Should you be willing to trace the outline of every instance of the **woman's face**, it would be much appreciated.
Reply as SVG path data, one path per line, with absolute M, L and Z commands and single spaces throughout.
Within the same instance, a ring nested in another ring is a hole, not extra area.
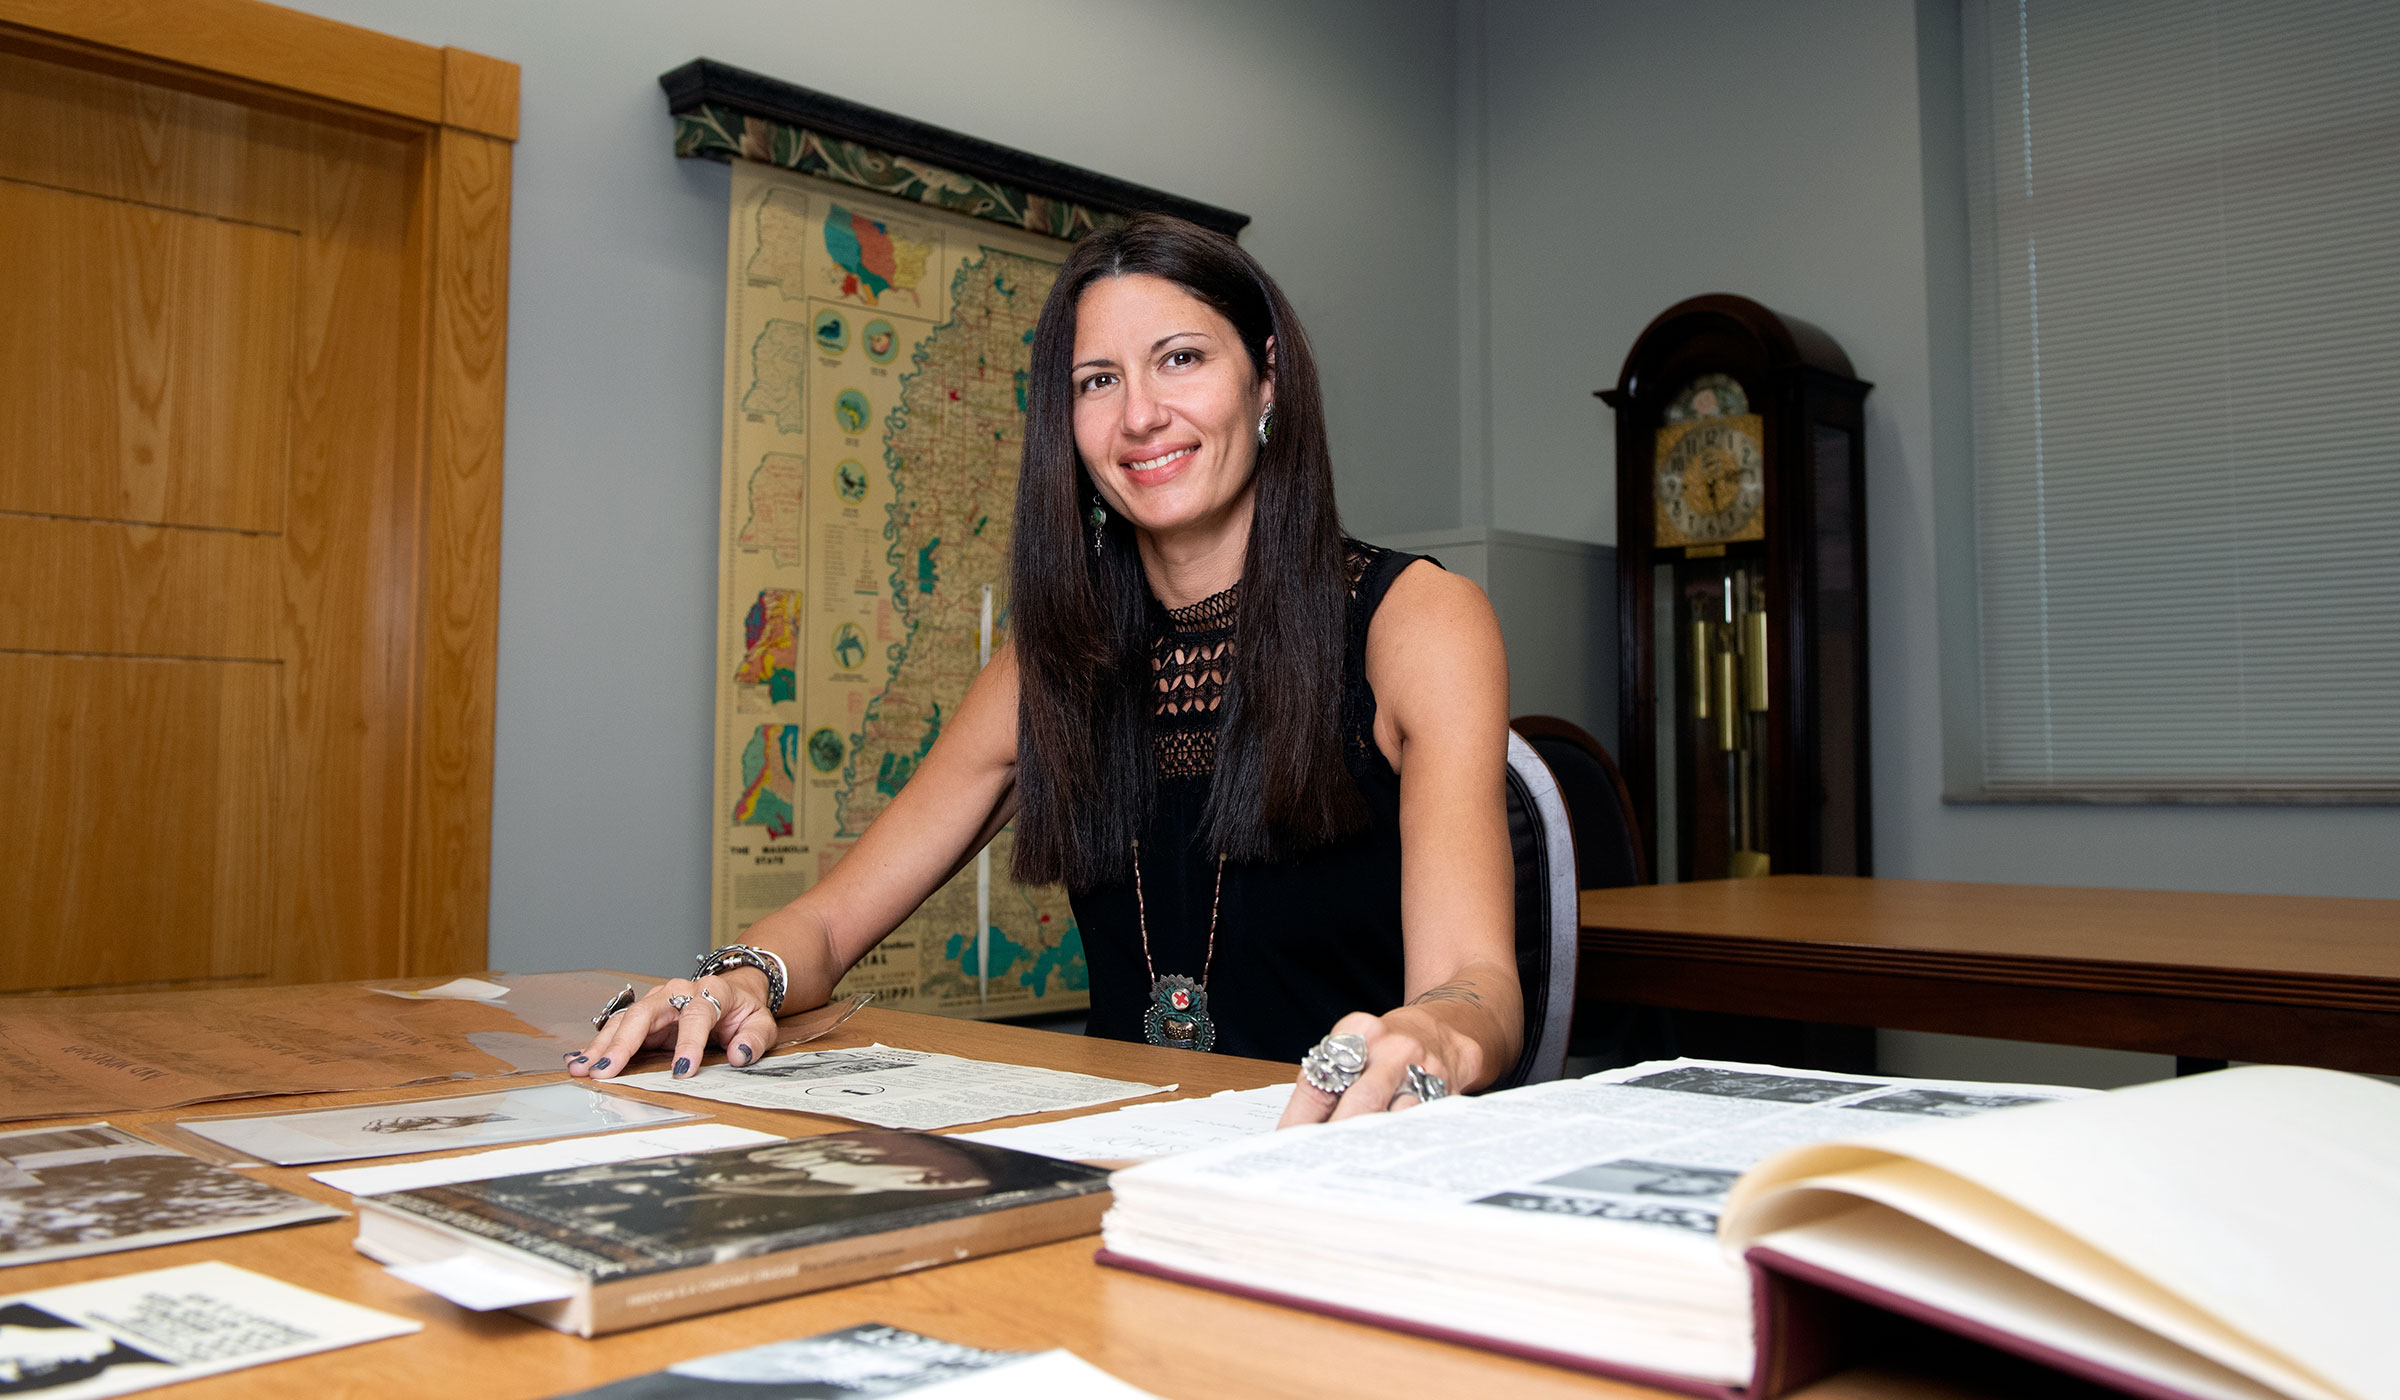
M 1258 417 L 1272 398 L 1272 381 L 1262 378 L 1229 320 L 1171 280 L 1149 275 L 1127 275 L 1095 281 L 1078 298 L 1071 384 L 1074 432 L 1080 456 L 1109 508 L 1154 534 L 1210 525 L 1248 501 L 1256 458 Z

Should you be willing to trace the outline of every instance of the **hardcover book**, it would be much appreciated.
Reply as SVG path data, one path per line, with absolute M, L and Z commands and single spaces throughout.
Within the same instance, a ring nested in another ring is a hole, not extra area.
M 1774 1400 L 1848 1364 L 1883 1362 L 1894 1338 L 1945 1338 L 2148 1400 L 2400 1400 L 2400 1354 L 2389 1325 L 2400 1305 L 2400 1089 L 2365 1077 L 2293 1067 L 2248 1067 L 2095 1095 L 2072 1090 L 1827 1075 L 1766 1066 L 1659 1063 L 1204 1150 L 1118 1173 L 1102 1262 L 1722 1400 Z
M 549 1284 L 547 1300 L 519 1304 L 515 1311 L 560 1330 L 592 1335 L 1092 1233 L 1107 1202 L 1107 1171 L 959 1139 L 903 1131 L 862 1129 L 765 1144 L 511 1176 L 360 1198 L 359 1250 L 391 1266 L 423 1266 L 466 1256 L 482 1267 Z

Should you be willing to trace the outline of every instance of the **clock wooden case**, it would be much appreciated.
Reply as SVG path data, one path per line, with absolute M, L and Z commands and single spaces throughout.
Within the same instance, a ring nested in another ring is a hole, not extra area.
M 1855 377 L 1845 352 L 1819 328 L 1735 295 L 1708 295 L 1669 307 L 1635 341 L 1615 386 L 1597 392 L 1617 413 L 1620 639 L 1619 756 L 1653 871 L 1686 880 L 1777 873 L 1870 874 L 1863 401 L 1871 386 Z

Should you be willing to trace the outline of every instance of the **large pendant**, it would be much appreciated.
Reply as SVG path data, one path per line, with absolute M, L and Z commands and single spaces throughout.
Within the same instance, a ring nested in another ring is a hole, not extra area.
M 1149 1044 L 1203 1052 L 1213 1051 L 1217 1031 L 1207 1012 L 1207 993 L 1205 987 L 1182 975 L 1159 975 L 1153 983 L 1152 1001 L 1144 1017 L 1145 1037 Z

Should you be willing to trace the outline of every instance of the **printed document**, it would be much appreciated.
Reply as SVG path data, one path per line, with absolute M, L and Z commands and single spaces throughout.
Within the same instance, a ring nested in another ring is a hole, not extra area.
M 623 1085 L 757 1107 L 832 1116 L 883 1127 L 926 1131 L 1001 1118 L 1080 1108 L 1161 1093 L 1173 1088 L 876 1045 L 867 1048 L 807 1052 L 775 1057 L 749 1067 L 712 1066 L 680 1081 L 667 1072 L 627 1075 L 615 1081 Z

